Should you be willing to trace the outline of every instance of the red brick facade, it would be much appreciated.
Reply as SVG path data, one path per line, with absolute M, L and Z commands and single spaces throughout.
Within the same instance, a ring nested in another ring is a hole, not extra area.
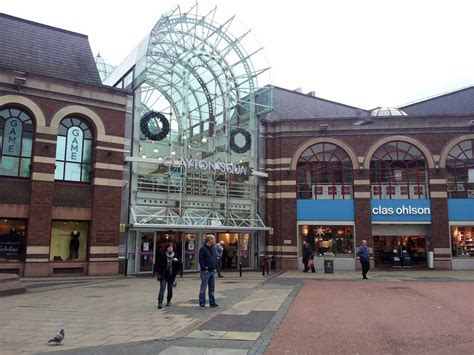
M 69 272 L 80 272 L 84 274 L 117 274 L 120 218 L 123 174 L 123 159 L 125 120 L 125 110 L 127 95 L 124 91 L 97 85 L 91 85 L 29 74 L 24 85 L 20 87 L 14 85 L 15 71 L 0 70 L 0 109 L 7 107 L 22 109 L 29 113 L 34 122 L 35 130 L 33 144 L 32 161 L 29 178 L 17 178 L 0 176 L 0 217 L 27 219 L 27 240 L 25 260 L 0 261 L 0 269 L 17 270 L 22 276 L 44 276 Z M 92 168 L 89 183 L 54 181 L 57 132 L 59 120 L 69 116 L 79 117 L 87 121 L 94 133 L 92 148 Z M 85 261 L 52 261 L 50 252 L 52 221 L 59 220 L 88 222 L 87 255 Z
M 350 149 L 349 153 L 357 163 L 353 168 L 355 217 L 354 221 L 356 246 L 365 238 L 372 245 L 371 197 L 370 174 L 368 164 L 376 146 L 381 142 L 400 139 L 409 141 L 420 149 L 426 157 L 429 166 L 428 173 L 429 186 L 432 209 L 431 239 L 436 268 L 451 268 L 449 249 L 450 245 L 446 183 L 438 182 L 446 179 L 446 172 L 440 157 L 452 141 L 469 134 L 470 122 L 474 117 L 470 116 L 430 117 L 407 117 L 393 117 L 375 118 L 373 124 L 356 126 L 357 118 L 310 119 L 298 120 L 290 117 L 279 119 L 270 119 L 265 122 L 265 146 L 268 177 L 266 207 L 266 224 L 273 228 L 273 234 L 267 237 L 267 253 L 277 257 L 281 268 L 298 268 L 297 255 L 301 256 L 296 217 L 296 175 L 295 164 L 303 150 L 309 146 L 311 141 L 328 142 Z

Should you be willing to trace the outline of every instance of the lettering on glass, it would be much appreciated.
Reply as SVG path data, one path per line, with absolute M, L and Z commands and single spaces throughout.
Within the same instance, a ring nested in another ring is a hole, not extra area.
M 84 142 L 83 136 L 83 132 L 80 128 L 76 127 L 72 127 L 68 129 L 67 136 L 66 156 L 66 160 L 70 162 L 82 162 L 83 140 Z
M 3 154 L 8 155 L 20 156 L 22 136 L 22 123 L 19 119 L 15 118 L 11 118 L 6 121 L 3 140 L 4 141 L 3 150 Z

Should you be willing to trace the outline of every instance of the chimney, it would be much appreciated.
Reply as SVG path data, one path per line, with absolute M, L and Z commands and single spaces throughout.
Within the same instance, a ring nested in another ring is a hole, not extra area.
M 302 93 L 302 87 L 299 87 L 294 90 L 294 91 L 300 93 Z
M 307 93 L 308 96 L 312 96 L 315 97 L 315 91 L 311 91 Z

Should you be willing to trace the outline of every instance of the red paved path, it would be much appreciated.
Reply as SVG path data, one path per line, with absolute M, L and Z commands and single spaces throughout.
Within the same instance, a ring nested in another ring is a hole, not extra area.
M 306 281 L 276 333 L 267 349 L 266 354 L 419 354 L 474 354 L 474 282 L 373 282 L 369 280 L 357 282 L 337 281 Z

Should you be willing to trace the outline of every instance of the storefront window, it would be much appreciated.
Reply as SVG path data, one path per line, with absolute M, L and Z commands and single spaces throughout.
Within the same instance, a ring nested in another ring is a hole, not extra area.
M 310 225 L 303 225 L 299 227 L 301 239 L 300 246 L 304 240 L 310 245 L 313 251 L 316 256 L 321 256 L 329 252 L 334 254 L 338 257 L 354 257 L 354 247 L 353 226 Z
M 399 141 L 395 141 L 384 144 L 373 155 L 371 159 L 370 166 L 372 193 L 372 199 L 424 199 L 428 197 L 427 184 L 427 173 L 426 160 L 420 150 L 410 143 Z
M 474 226 L 451 226 L 451 237 L 452 245 L 451 243 L 452 253 L 452 257 L 474 257 Z
M 446 163 L 447 173 L 447 187 L 449 198 L 474 198 L 474 140 L 467 140 L 455 145 L 448 154 Z
M 23 261 L 25 256 L 26 248 L 26 220 L 0 219 L 0 260 L 16 260 Z
M 88 222 L 66 221 L 54 221 L 52 225 L 52 230 L 50 254 L 50 261 L 85 261 L 87 252 L 88 228 Z
M 352 199 L 353 193 L 352 163 L 347 153 L 341 148 L 333 144 L 327 143 L 320 143 L 310 147 L 303 152 L 298 161 L 297 170 L 298 199 Z
M 0 110 L 0 175 L 23 177 L 30 177 L 30 170 L 32 150 L 33 134 L 34 129 L 33 122 L 29 115 L 25 112 L 14 108 L 8 108 Z

